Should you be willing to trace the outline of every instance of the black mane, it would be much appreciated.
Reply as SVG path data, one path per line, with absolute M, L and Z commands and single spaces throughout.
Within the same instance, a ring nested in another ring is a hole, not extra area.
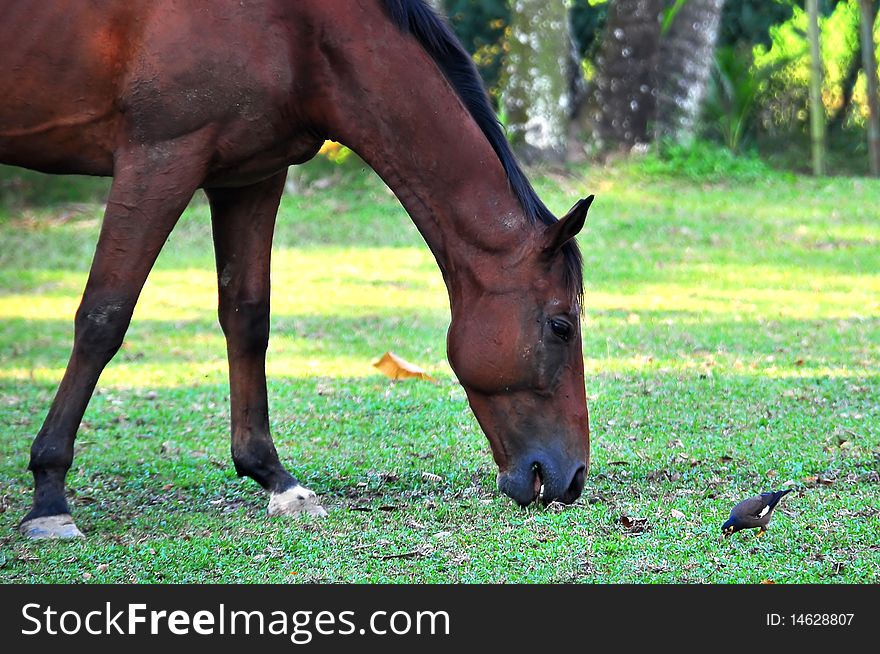
M 558 221 L 537 195 L 516 159 L 489 100 L 486 90 L 469 54 L 465 50 L 446 22 L 439 17 L 423 0 L 382 0 L 392 19 L 403 32 L 412 34 L 436 63 L 457 93 L 496 153 L 507 175 L 512 191 L 520 202 L 526 215 L 533 223 L 549 225 Z M 563 246 L 566 282 L 573 296 L 580 306 L 583 292 L 582 256 L 576 243 L 573 239 Z

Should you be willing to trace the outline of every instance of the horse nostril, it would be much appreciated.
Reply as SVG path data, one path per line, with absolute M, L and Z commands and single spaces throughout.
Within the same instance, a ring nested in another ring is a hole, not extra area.
M 534 476 L 533 480 L 534 490 L 534 496 L 536 499 L 540 497 L 543 489 L 543 480 L 540 463 L 535 462 L 532 466 L 532 471 Z
M 584 487 L 586 476 L 586 467 L 583 463 L 576 471 L 566 493 L 566 497 L 571 503 L 579 497 Z

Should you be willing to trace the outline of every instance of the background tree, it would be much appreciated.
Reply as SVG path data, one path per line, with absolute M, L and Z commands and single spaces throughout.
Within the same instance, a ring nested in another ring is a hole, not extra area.
M 568 71 L 571 57 L 569 24 L 565 0 L 512 0 L 511 5 L 510 29 L 505 69 L 505 83 L 503 99 L 508 134 L 514 148 L 526 162 L 565 160 L 570 110 Z
M 591 110 L 594 133 L 604 150 L 626 150 L 659 137 L 688 141 L 696 135 L 702 102 L 708 83 L 725 0 L 612 0 L 609 6 L 597 66 Z
M 824 174 L 825 144 L 825 111 L 821 93 L 823 73 L 823 67 L 821 55 L 819 23 L 819 0 L 806 0 L 806 4 L 808 16 L 808 35 L 810 46 L 811 69 L 810 82 L 810 125 L 812 148 L 813 173 L 818 176 Z
M 605 150 L 629 150 L 635 145 L 650 142 L 649 124 L 656 107 L 656 66 L 661 27 L 663 0 L 613 0 L 609 6 L 596 65 L 596 72 L 586 118 L 587 125 L 591 125 L 598 147 Z
M 657 68 L 657 104 L 654 122 L 655 137 L 687 143 L 692 140 L 697 130 L 701 107 L 709 79 L 725 0 L 679 0 L 667 12 L 662 31 L 659 48 L 659 64 Z
M 866 91 L 869 110 L 867 131 L 870 167 L 872 175 L 876 176 L 880 175 L 880 98 L 878 92 L 877 63 L 873 33 L 876 16 L 876 6 L 874 0 L 858 0 L 861 14 L 860 26 L 861 42 L 861 52 L 863 59 L 863 67 L 866 74 Z

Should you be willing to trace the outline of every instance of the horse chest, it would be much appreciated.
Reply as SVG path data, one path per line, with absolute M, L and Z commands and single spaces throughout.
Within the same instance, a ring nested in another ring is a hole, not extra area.
M 306 132 L 296 132 L 290 136 L 273 143 L 254 149 L 248 148 L 240 149 L 232 145 L 224 151 L 222 143 L 215 157 L 215 163 L 209 171 L 205 183 L 208 187 L 240 186 L 249 185 L 272 175 L 289 166 L 306 162 L 315 156 L 323 144 L 323 139 Z

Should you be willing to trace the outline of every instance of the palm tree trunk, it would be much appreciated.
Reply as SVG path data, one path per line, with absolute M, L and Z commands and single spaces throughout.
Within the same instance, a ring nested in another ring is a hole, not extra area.
M 820 47 L 820 36 L 818 20 L 819 13 L 818 0 L 806 0 L 806 4 L 808 16 L 808 36 L 810 45 L 811 61 L 810 90 L 810 115 L 812 150 L 812 162 L 814 175 L 819 176 L 824 175 L 825 143 L 825 111 L 821 93 L 823 73 L 823 66 Z
M 565 0 L 514 0 L 511 4 L 511 15 L 509 47 L 505 68 L 507 81 L 504 88 L 503 104 L 506 113 L 508 134 L 515 150 L 527 162 L 565 160 L 570 104 L 568 77 L 571 37 Z
M 861 14 L 860 29 L 863 66 L 866 76 L 869 109 L 868 126 L 868 145 L 870 160 L 870 168 L 872 176 L 880 176 L 880 97 L 878 97 L 878 78 L 873 31 L 875 20 L 874 0 L 859 0 Z
M 663 0 L 612 0 L 602 40 L 590 108 L 587 117 L 593 128 L 600 150 L 630 150 L 633 146 L 650 142 L 649 121 L 653 118 L 656 106 L 656 66 L 660 37 L 660 17 L 663 7 Z
M 694 138 L 703 100 L 709 80 L 724 4 L 724 0 L 686 0 L 661 38 L 657 71 L 657 109 L 654 129 L 656 138 L 669 139 L 686 143 Z

